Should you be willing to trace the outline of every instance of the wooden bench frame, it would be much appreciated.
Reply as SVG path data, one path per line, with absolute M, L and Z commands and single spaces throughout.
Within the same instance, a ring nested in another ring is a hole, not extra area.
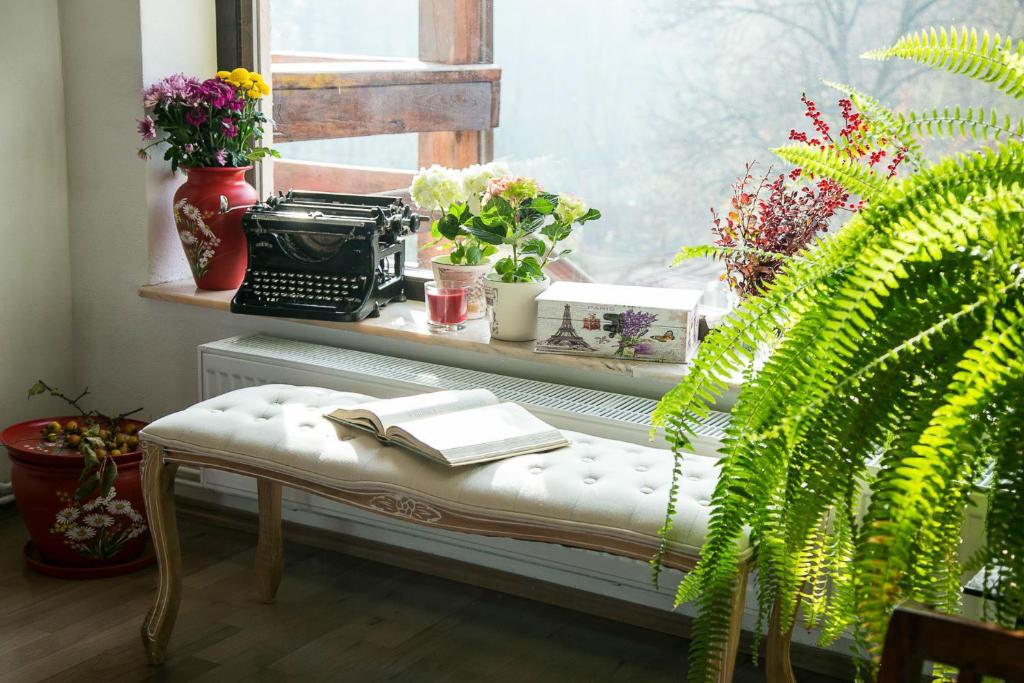
M 177 451 L 143 440 L 142 483 L 148 520 L 159 569 L 156 596 L 142 626 L 142 642 L 151 666 L 165 662 L 168 643 L 180 604 L 182 589 L 182 568 L 174 499 L 175 474 L 181 463 L 255 477 L 258 485 L 259 529 L 255 563 L 255 575 L 260 598 L 265 602 L 273 602 L 283 574 L 283 558 L 281 524 L 281 498 L 282 484 L 354 506 L 439 528 L 485 535 L 555 543 L 643 560 L 649 559 L 655 550 L 651 544 L 598 538 L 573 530 L 479 519 L 453 511 L 416 510 L 415 502 L 389 510 L 379 502 L 396 493 L 382 485 L 378 489 L 330 487 L 266 468 L 230 461 L 220 456 Z M 730 635 L 721 652 L 722 669 L 718 681 L 732 681 L 739 640 L 748 573 L 751 562 L 749 558 L 743 562 L 736 585 L 730 619 Z M 698 558 L 670 551 L 663 560 L 666 566 L 684 570 L 692 569 Z M 768 670 L 773 671 L 773 662 L 780 663 L 783 650 L 769 647 Z M 773 681 L 793 680 L 791 674 L 769 677 Z M 785 663 L 788 670 L 788 638 L 785 643 Z

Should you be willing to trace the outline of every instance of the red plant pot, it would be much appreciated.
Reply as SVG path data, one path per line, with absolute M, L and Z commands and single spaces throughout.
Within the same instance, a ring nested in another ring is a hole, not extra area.
M 80 415 L 32 420 L 7 427 L 0 436 L 12 463 L 11 475 L 17 506 L 37 552 L 45 563 L 62 567 L 105 567 L 130 562 L 141 554 L 149 538 L 148 525 L 144 505 L 139 467 L 142 455 L 140 450 L 114 457 L 118 470 L 112 496 L 75 502 L 74 495 L 85 459 L 77 451 L 58 444 L 45 443 L 41 435 L 42 427 L 53 420 L 63 424 L 70 420 L 81 421 Z M 146 423 L 131 420 L 123 421 L 141 429 Z
M 199 167 L 185 169 L 187 181 L 176 190 L 173 200 L 173 212 L 177 229 L 197 287 L 209 290 L 236 290 L 242 281 L 247 263 L 246 243 L 241 224 L 244 211 L 238 210 L 221 213 L 221 196 L 226 197 L 230 208 L 255 204 L 258 199 L 257 191 L 245 180 L 244 175 L 251 167 Z

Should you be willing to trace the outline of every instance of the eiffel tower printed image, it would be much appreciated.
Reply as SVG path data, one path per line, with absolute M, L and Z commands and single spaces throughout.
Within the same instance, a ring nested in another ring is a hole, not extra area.
M 580 351 L 596 351 L 575 330 L 571 319 L 570 304 L 564 305 L 562 324 L 556 333 L 548 338 L 542 345 L 547 349 L 568 349 Z

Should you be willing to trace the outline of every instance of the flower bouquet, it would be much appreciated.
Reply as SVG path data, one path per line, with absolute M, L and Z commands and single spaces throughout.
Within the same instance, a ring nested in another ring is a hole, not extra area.
M 269 121 L 260 107 L 260 100 L 270 94 L 270 87 L 258 73 L 239 68 L 232 71 L 220 71 L 212 78 L 201 80 L 180 74 L 170 76 L 146 88 L 142 94 L 146 114 L 138 123 L 138 131 L 147 144 L 139 150 L 139 156 L 146 160 L 155 146 L 165 145 L 163 159 L 170 162 L 172 171 L 183 168 L 189 177 L 175 194 L 173 204 L 174 218 L 186 257 L 198 287 L 204 289 L 236 289 L 241 282 L 246 264 L 246 250 L 239 212 L 223 213 L 221 197 L 233 206 L 245 206 L 257 202 L 256 190 L 246 182 L 244 175 L 254 161 L 281 155 L 263 144 L 264 127 Z

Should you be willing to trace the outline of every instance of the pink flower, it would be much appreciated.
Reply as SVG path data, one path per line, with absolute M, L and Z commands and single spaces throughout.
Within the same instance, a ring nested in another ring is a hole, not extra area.
M 238 128 L 232 121 L 228 120 L 223 120 L 222 123 L 224 130 L 224 135 L 229 138 L 235 138 L 238 133 Z
M 195 149 L 195 145 L 191 143 L 188 143 L 183 146 L 183 151 L 187 154 L 191 154 Z
M 205 108 L 197 107 L 191 109 L 186 113 L 185 118 L 186 122 L 197 127 L 203 124 L 207 119 Z
M 156 138 L 156 126 L 154 120 L 148 115 L 138 121 L 137 129 L 139 133 L 144 140 L 152 140 Z
M 214 155 L 215 159 L 219 165 L 224 166 L 226 163 L 227 155 L 226 150 L 220 148 Z

